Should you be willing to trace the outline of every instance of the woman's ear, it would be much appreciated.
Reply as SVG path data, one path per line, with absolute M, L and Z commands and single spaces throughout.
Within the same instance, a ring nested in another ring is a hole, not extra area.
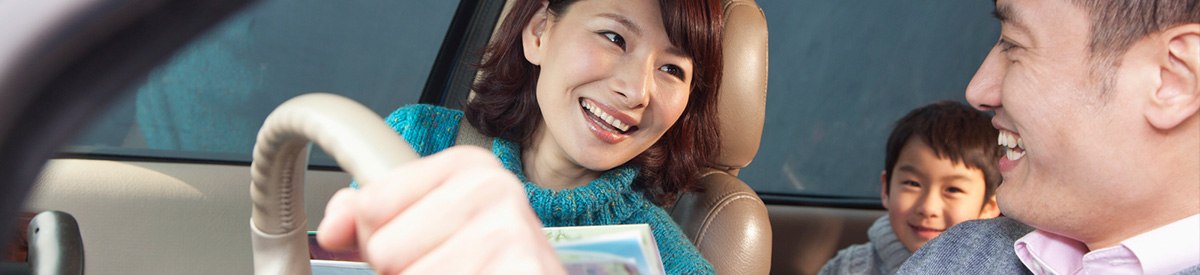
M 543 55 L 542 49 L 543 39 L 547 26 L 549 20 L 547 12 L 548 2 L 543 0 L 539 9 L 525 26 L 522 31 L 522 39 L 524 54 L 528 62 L 540 66 Z
M 979 219 L 989 219 L 999 217 L 1000 213 L 995 195 L 993 194 L 991 197 L 986 199 L 984 203 L 983 207 L 980 212 Z
M 1162 32 L 1161 40 L 1166 46 L 1166 57 L 1160 66 L 1161 84 L 1153 92 L 1145 115 L 1150 124 L 1155 128 L 1161 131 L 1171 130 L 1177 126 L 1200 112 L 1200 24 L 1186 24 L 1167 29 Z
M 881 187 L 881 203 L 886 210 L 888 207 L 888 189 L 887 170 L 883 170 L 880 177 Z

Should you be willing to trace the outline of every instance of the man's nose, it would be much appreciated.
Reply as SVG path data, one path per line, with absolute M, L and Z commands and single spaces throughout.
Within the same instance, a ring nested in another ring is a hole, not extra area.
M 1005 58 L 999 47 L 995 46 L 991 50 L 971 80 L 966 90 L 965 95 L 969 103 L 976 108 L 983 111 L 987 111 L 1001 107 L 1001 90 L 1004 77 L 1006 62 Z

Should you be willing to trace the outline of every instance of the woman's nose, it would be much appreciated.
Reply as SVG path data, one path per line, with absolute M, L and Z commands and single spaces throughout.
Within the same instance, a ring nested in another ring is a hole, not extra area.
M 636 61 L 632 62 L 627 62 L 625 66 L 620 67 L 621 71 L 615 74 L 613 91 L 617 93 L 620 97 L 620 101 L 625 108 L 635 109 L 644 107 L 648 104 L 648 100 L 655 87 L 654 78 L 655 70 L 652 62 L 646 61 Z

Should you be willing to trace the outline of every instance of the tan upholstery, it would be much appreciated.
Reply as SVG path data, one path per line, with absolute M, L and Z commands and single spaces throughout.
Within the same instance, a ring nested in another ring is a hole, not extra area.
M 738 170 L 749 165 L 758 151 L 764 122 L 768 61 L 768 33 L 764 14 L 753 0 L 724 0 L 723 5 L 726 23 L 723 41 L 724 53 L 724 76 L 720 86 L 719 111 L 722 150 L 708 172 L 699 179 L 702 191 L 684 194 L 671 210 L 671 215 L 720 274 L 768 274 L 771 266 L 772 230 L 765 205 L 752 189 L 736 177 Z
M 713 167 L 729 172 L 736 176 L 738 170 L 750 164 L 759 148 L 764 122 L 768 67 L 768 34 L 765 16 L 754 0 L 723 0 L 726 22 L 723 42 L 724 68 L 723 80 L 720 86 L 719 110 L 721 123 L 722 149 Z
M 768 208 L 774 232 L 781 232 L 773 236 L 775 246 L 772 255 L 772 274 L 817 274 L 821 267 L 840 250 L 854 244 L 868 242 L 867 231 L 876 219 L 886 214 L 884 210 L 864 209 L 853 209 L 830 207 L 772 205 Z

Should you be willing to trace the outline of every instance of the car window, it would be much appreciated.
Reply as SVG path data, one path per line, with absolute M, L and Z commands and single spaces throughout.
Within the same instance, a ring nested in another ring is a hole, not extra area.
M 457 1 L 367 1 L 333 2 L 309 0 L 287 1 L 264 1 L 220 26 L 178 53 L 114 106 L 65 151 L 73 153 L 180 158 L 202 160 L 249 161 L 256 132 L 270 110 L 287 99 L 306 92 L 332 92 L 348 96 L 384 115 L 401 105 L 417 103 L 457 6 Z M 916 3 L 876 0 L 855 2 L 760 0 L 771 32 L 767 110 L 761 148 L 752 164 L 738 175 L 766 198 L 818 198 L 878 200 L 879 174 L 883 165 L 884 142 L 893 122 L 911 109 L 942 98 L 963 101 L 963 89 L 999 32 L 990 15 L 992 3 L 972 1 L 947 1 Z M 334 162 L 317 149 L 311 163 L 333 167 Z
M 740 173 L 740 177 L 767 198 L 777 195 L 792 197 L 857 199 L 878 204 L 881 171 L 883 167 L 885 142 L 893 123 L 911 109 L 942 99 L 965 101 L 963 92 L 970 78 L 998 36 L 998 28 L 991 16 L 993 2 L 983 1 L 821 1 L 757 0 L 765 12 L 770 30 L 768 91 L 764 132 L 760 149 L 753 163 Z
M 329 92 L 344 95 L 363 103 L 382 116 L 403 104 L 417 103 L 459 1 L 362 1 L 275 0 L 262 2 L 227 21 L 181 50 L 172 59 L 150 73 L 146 80 L 108 111 L 65 151 L 75 153 L 160 157 L 223 161 L 249 161 L 258 129 L 269 112 L 285 100 L 308 92 Z M 335 165 L 322 152 L 314 152 L 312 164 Z

